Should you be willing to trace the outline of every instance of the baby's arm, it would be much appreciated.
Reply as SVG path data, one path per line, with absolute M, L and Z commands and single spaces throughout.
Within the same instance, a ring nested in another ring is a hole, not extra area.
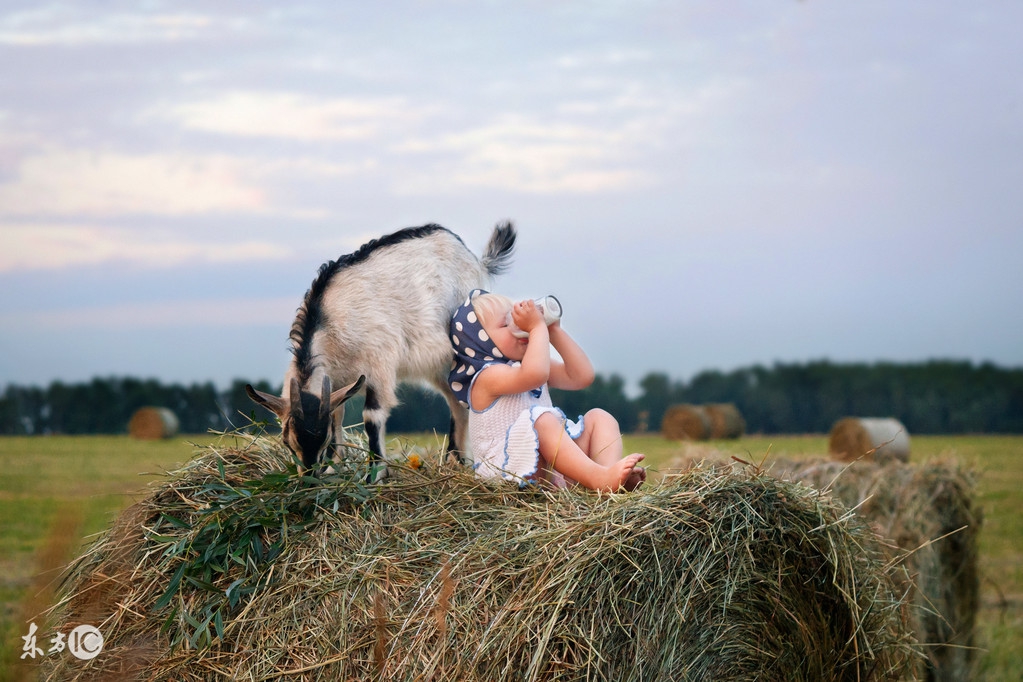
M 551 361 L 549 376 L 549 383 L 552 387 L 564 390 L 579 390 L 590 386 L 594 379 L 594 369 L 588 357 L 582 349 L 561 326 L 559 321 L 550 326 L 549 331 L 551 345 L 558 351 L 564 362 Z
M 548 381 L 551 369 L 549 333 L 542 316 L 531 300 L 513 306 L 513 319 L 519 328 L 529 332 L 529 342 L 520 365 L 500 364 L 489 365 L 479 375 L 473 384 L 472 393 L 472 401 L 474 409 L 481 410 L 487 407 L 500 396 L 520 393 L 537 388 Z

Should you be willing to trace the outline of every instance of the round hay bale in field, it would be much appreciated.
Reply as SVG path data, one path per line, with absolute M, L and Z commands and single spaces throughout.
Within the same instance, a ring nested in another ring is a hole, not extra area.
M 363 471 L 312 478 L 296 475 L 292 457 L 277 443 L 257 438 L 245 449 L 209 449 L 132 508 L 73 566 L 65 582 L 57 629 L 89 619 L 104 633 L 103 655 L 86 662 L 58 656 L 44 660 L 48 680 L 219 680 L 223 679 L 498 680 L 900 680 L 914 657 L 900 594 L 871 532 L 838 504 L 807 487 L 771 478 L 754 469 L 718 471 L 698 468 L 627 495 L 600 495 L 579 489 L 549 490 L 481 480 L 460 466 L 394 467 L 394 475 L 374 487 L 363 486 Z
M 716 403 L 703 406 L 711 424 L 710 435 L 711 439 L 738 439 L 745 433 L 745 422 L 737 407 L 731 403 Z
M 710 437 L 712 430 L 712 423 L 706 410 L 701 406 L 685 404 L 671 406 L 666 410 L 661 422 L 661 432 L 664 437 L 670 440 L 705 440 Z
M 130 435 L 136 439 L 153 440 L 172 437 L 178 434 L 179 422 L 177 417 L 171 410 L 161 407 L 143 407 L 136 411 L 129 422 L 128 429 Z
M 818 459 L 806 461 L 779 461 L 771 465 L 769 473 L 787 480 L 800 481 L 831 494 L 871 525 L 879 535 L 891 540 L 891 562 L 903 567 L 904 582 L 914 604 L 911 621 L 923 654 L 926 669 L 917 671 L 918 678 L 930 680 L 972 680 L 975 655 L 974 627 L 979 605 L 978 539 L 983 519 L 982 511 L 975 501 L 975 473 L 954 459 L 932 460 L 918 466 L 893 462 L 884 465 L 863 461 L 848 464 Z
M 910 438 L 904 425 L 895 418 L 845 418 L 836 422 L 830 433 L 829 444 L 829 452 L 835 460 L 847 462 L 862 459 L 884 462 L 894 460 L 908 462 L 910 454 Z

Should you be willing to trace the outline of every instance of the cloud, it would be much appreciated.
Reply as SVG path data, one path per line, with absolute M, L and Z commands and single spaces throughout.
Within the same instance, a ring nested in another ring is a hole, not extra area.
M 557 123 L 545 124 L 519 117 L 508 117 L 488 125 L 429 139 L 417 139 L 398 145 L 395 150 L 401 153 L 432 154 L 447 158 L 445 171 L 406 179 L 401 189 L 413 193 L 441 191 L 454 185 L 497 188 L 536 194 L 583 193 L 630 189 L 650 183 L 652 179 L 645 171 L 629 166 L 630 154 L 628 150 L 634 140 L 628 128 L 608 129 L 577 124 Z
M 563 54 L 555 59 L 554 63 L 558 68 L 568 70 L 590 69 L 595 68 L 604 69 L 652 62 L 655 54 L 648 49 L 611 48 L 610 49 L 586 52 L 582 51 Z
M 220 29 L 219 22 L 209 15 L 190 13 L 174 13 L 138 14 L 110 13 L 97 16 L 92 12 L 86 14 L 70 5 L 52 5 L 45 7 L 11 14 L 0 18 L 0 44 L 15 46 L 60 46 L 71 47 L 106 44 L 138 44 L 156 42 L 178 42 L 198 39 Z
M 207 156 L 178 153 L 134 155 L 106 152 L 52 148 L 23 159 L 16 171 L 13 182 L 0 186 L 0 215 L 96 215 L 141 214 L 178 215 L 228 211 L 259 212 L 266 207 L 263 193 L 243 179 L 249 170 L 244 160 L 223 156 Z
M 120 330 L 161 329 L 180 327 L 231 328 L 265 326 L 287 327 L 293 319 L 299 302 L 295 297 L 256 298 L 238 298 L 205 300 L 155 301 L 69 309 L 0 314 L 0 322 L 6 329 L 28 329 L 66 332 L 87 329 Z
M 189 102 L 169 107 L 160 113 L 169 116 L 187 129 L 235 136 L 277 138 L 306 141 L 329 140 L 361 140 L 373 138 L 384 128 L 419 118 L 423 112 L 411 113 L 410 108 L 399 98 L 318 98 L 287 92 L 236 91 L 206 100 Z
M 223 263 L 275 260 L 289 257 L 292 251 L 278 243 L 251 240 L 234 243 L 208 241 L 185 238 L 169 232 L 107 227 L 79 226 L 0 225 L 0 272 L 58 269 L 73 266 L 96 266 L 113 263 L 124 263 L 145 267 L 168 268 L 184 264 Z
M 458 132 L 429 134 L 419 133 L 423 120 L 445 125 L 434 108 L 418 106 L 414 111 L 400 98 L 317 98 L 289 92 L 236 91 L 214 98 L 161 107 L 157 116 L 168 116 L 186 129 L 233 136 L 275 138 L 303 141 L 359 141 L 381 139 L 394 141 L 387 147 L 378 147 L 380 153 L 390 153 L 392 168 L 405 169 L 393 183 L 401 194 L 427 194 L 467 188 L 496 188 L 536 194 L 587 193 L 628 189 L 649 184 L 652 176 L 627 164 L 633 149 L 643 136 L 642 127 L 627 122 L 617 127 L 553 122 L 519 116 L 509 116 Z M 300 170 L 319 175 L 339 175 L 378 170 L 380 161 L 372 158 L 343 165 L 332 163 L 308 163 Z M 273 172 L 265 163 L 264 172 Z

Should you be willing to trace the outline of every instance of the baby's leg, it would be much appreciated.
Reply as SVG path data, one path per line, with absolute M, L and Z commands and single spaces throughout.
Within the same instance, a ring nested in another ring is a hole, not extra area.
M 604 465 L 594 461 L 565 433 L 563 420 L 555 414 L 548 412 L 537 418 L 534 424 L 539 438 L 539 449 L 541 455 L 548 465 L 563 475 L 576 481 L 586 487 L 594 490 L 617 491 L 622 488 L 634 473 L 638 463 L 645 457 L 640 454 L 634 454 L 617 460 L 609 465 Z
M 604 410 L 598 408 L 589 410 L 585 415 L 583 421 L 584 431 L 576 441 L 577 445 L 594 461 L 605 466 L 609 466 L 621 459 L 623 454 L 623 447 L 620 429 L 618 422 L 612 415 Z

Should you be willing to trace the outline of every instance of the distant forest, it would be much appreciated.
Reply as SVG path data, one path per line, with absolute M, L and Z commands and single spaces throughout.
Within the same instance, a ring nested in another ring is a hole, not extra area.
M 730 372 L 704 371 L 688 381 L 675 380 L 662 373 L 650 373 L 640 381 L 640 394 L 633 399 L 626 395 L 624 379 L 617 375 L 598 375 L 591 388 L 575 392 L 552 391 L 554 402 L 572 418 L 592 407 L 602 407 L 616 416 L 625 432 L 658 431 L 664 411 L 672 404 L 734 403 L 743 415 L 749 433 L 828 433 L 835 421 L 846 416 L 893 416 L 902 421 L 911 433 L 947 434 L 968 433 L 1023 433 L 1023 370 L 959 361 L 934 361 L 919 363 L 838 364 L 827 361 L 742 368 Z M 183 434 L 248 427 L 252 420 L 274 423 L 269 414 L 252 403 L 244 391 L 245 381 L 237 380 L 224 392 L 209 383 L 182 386 L 132 378 L 97 378 L 87 383 L 71 384 L 56 382 L 45 388 L 7 385 L 0 400 L 0 434 L 126 434 L 129 419 L 142 406 L 168 407 L 178 416 Z M 446 403 L 436 394 L 414 386 L 401 387 L 402 405 L 392 412 L 388 424 L 389 433 L 436 431 L 447 433 L 449 420 Z M 345 422 L 351 424 L 361 422 L 362 396 L 349 401 Z M 279 393 L 279 387 L 264 380 L 255 385 L 261 390 Z

